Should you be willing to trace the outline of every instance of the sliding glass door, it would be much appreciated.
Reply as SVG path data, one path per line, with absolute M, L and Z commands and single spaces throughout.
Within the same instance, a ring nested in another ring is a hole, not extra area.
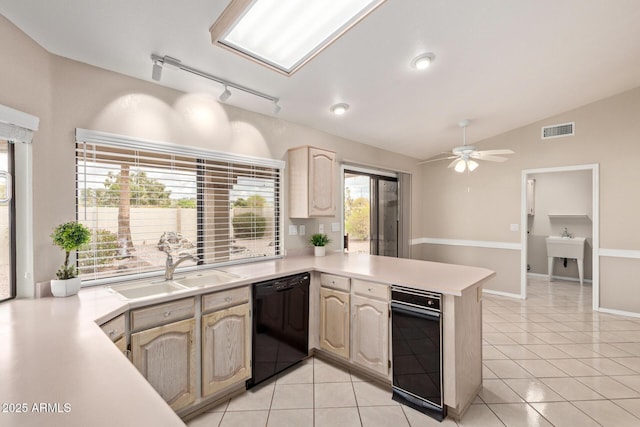
M 344 170 L 344 216 L 345 246 L 348 252 L 362 253 L 398 257 L 398 226 L 399 212 L 398 181 L 396 177 L 379 175 L 355 170 Z
M 0 140 L 0 302 L 15 297 L 16 293 L 15 282 L 15 217 L 15 209 L 13 197 L 14 191 L 13 179 L 12 179 L 14 164 L 14 149 L 13 144 Z

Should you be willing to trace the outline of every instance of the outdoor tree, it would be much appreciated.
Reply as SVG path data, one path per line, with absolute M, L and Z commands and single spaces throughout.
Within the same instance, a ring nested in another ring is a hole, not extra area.
M 362 197 L 352 199 L 348 193 L 345 202 L 345 228 L 350 237 L 356 240 L 364 240 L 369 238 L 370 232 L 370 210 L 369 199 Z
M 171 192 L 165 185 L 156 179 L 148 177 L 144 171 L 136 172 L 130 172 L 130 165 L 121 165 L 120 173 L 109 172 L 103 184 L 104 188 L 83 190 L 82 199 L 99 207 L 118 207 L 118 236 L 126 242 L 127 251 L 134 251 L 131 234 L 130 219 L 130 212 L 131 206 L 145 206 L 170 207 L 172 203 L 170 198 Z
M 246 198 L 248 199 L 240 198 L 236 199 L 233 204 L 233 207 L 242 207 L 257 208 L 261 208 L 267 206 L 267 202 L 265 198 L 260 195 L 254 194 Z

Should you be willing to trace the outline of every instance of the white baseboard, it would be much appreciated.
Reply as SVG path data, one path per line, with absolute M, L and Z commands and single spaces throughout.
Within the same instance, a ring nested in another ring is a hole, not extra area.
M 517 299 L 525 299 L 522 294 L 517 294 L 499 291 L 492 290 L 488 289 L 483 289 L 483 293 L 486 293 L 492 295 L 502 296 Z
M 603 308 L 602 307 L 597 309 L 598 312 L 617 315 L 625 316 L 629 317 L 640 318 L 640 313 L 624 311 L 620 310 L 611 309 Z
M 578 282 L 579 282 L 579 279 L 577 278 L 563 276 L 559 276 L 553 275 L 551 279 Z M 549 275 L 538 273 L 527 273 L 527 277 L 538 278 L 547 279 Z M 584 279 L 584 283 L 592 283 L 592 279 Z

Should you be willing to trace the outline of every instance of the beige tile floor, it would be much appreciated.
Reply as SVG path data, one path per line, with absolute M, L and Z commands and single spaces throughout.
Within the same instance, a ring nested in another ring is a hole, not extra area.
M 461 421 L 457 423 L 449 419 L 439 423 L 391 400 L 390 392 L 347 371 L 313 358 L 273 380 L 229 401 L 189 422 L 189 427 L 216 426 L 318 427 L 331 426 L 393 427 L 444 426 L 640 426 L 640 319 L 592 312 L 591 287 L 568 282 L 531 279 L 528 288 L 528 299 L 524 301 L 486 295 L 483 304 L 483 389 Z

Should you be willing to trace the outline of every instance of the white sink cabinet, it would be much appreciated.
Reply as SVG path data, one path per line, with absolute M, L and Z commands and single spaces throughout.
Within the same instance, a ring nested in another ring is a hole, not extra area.
M 548 261 L 548 270 L 549 280 L 552 280 L 554 258 L 562 258 L 575 259 L 577 260 L 580 285 L 583 285 L 584 251 L 586 238 L 582 237 L 567 238 L 556 236 L 550 236 L 546 238 L 546 242 Z

